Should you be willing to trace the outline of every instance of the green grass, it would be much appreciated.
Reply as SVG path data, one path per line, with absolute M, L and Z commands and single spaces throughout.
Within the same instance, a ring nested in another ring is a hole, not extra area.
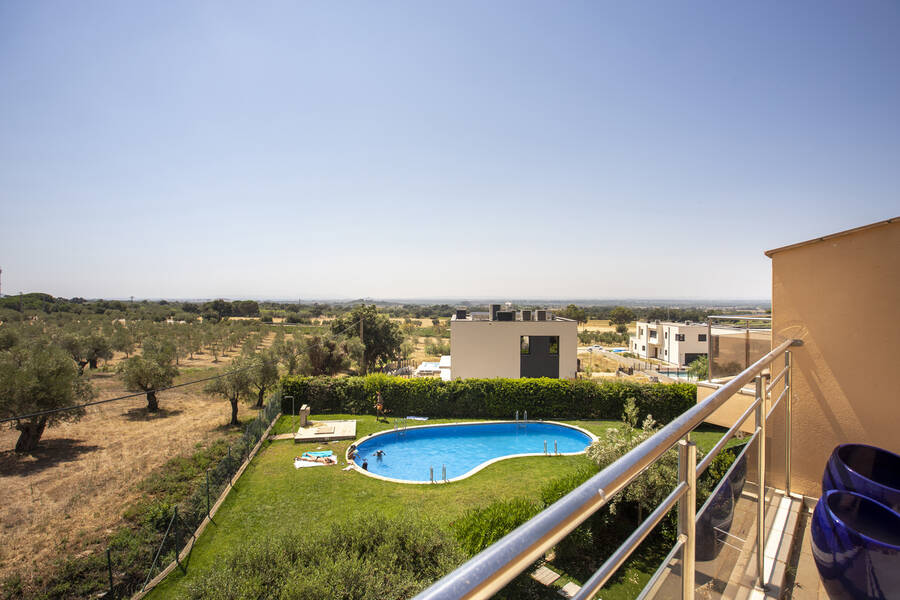
M 154 598 L 177 597 L 193 573 L 216 566 L 222 557 L 250 540 L 262 538 L 278 531 L 303 531 L 314 524 L 336 521 L 361 521 L 378 512 L 389 516 L 410 512 L 433 518 L 439 526 L 446 527 L 468 509 L 482 506 L 499 499 L 517 497 L 536 498 L 541 484 L 553 478 L 573 473 L 589 460 L 584 456 L 519 458 L 497 462 L 463 481 L 440 485 L 416 485 L 385 482 L 352 471 L 348 472 L 336 467 L 294 469 L 292 459 L 304 451 L 319 448 L 332 449 L 342 460 L 350 441 L 328 443 L 296 444 L 288 440 L 267 442 L 230 494 L 210 526 L 199 540 L 190 557 L 188 576 L 177 570 L 150 595 Z M 367 415 L 314 415 L 313 420 L 357 419 L 357 437 L 394 427 L 392 422 L 382 423 Z M 569 421 L 597 435 L 620 423 L 616 421 Z M 711 430 L 697 433 L 694 438 L 701 448 L 710 448 L 721 433 Z M 282 416 L 276 424 L 275 433 L 286 433 L 291 431 L 291 416 Z M 649 574 L 637 571 L 621 582 L 629 590 L 636 584 L 629 580 L 645 581 Z M 628 597 L 624 587 L 619 594 L 614 589 L 604 590 L 604 598 Z M 427 423 L 442 423 L 460 420 L 434 419 Z

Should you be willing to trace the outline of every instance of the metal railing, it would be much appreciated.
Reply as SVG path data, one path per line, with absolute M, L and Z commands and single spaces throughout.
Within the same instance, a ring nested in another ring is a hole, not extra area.
M 789 340 L 780 344 L 714 392 L 706 399 L 684 412 L 649 438 L 580 486 L 416 596 L 416 600 L 439 600 L 489 598 L 529 567 L 673 447 L 679 445 L 679 482 L 668 496 L 585 583 L 574 597 L 579 600 L 593 597 L 677 502 L 678 506 L 678 538 L 670 557 L 682 549 L 682 598 L 694 598 L 696 526 L 696 481 L 753 412 L 756 417 L 755 431 L 748 444 L 756 440 L 759 475 L 757 548 L 765 549 L 765 449 L 765 420 L 780 400 L 786 399 L 786 493 L 790 493 L 790 467 L 791 359 L 788 347 L 802 343 L 796 340 Z M 750 406 L 698 465 L 696 459 L 696 446 L 689 439 L 690 433 L 752 380 L 756 381 L 756 396 Z M 767 395 L 782 378 L 785 382 L 784 391 L 766 414 L 764 401 Z M 780 355 L 784 355 L 784 369 L 766 386 L 768 375 L 763 373 Z M 758 577 L 761 585 L 764 577 L 763 552 L 759 551 L 757 563 Z M 654 585 L 661 573 L 661 568 L 646 585 L 645 591 Z

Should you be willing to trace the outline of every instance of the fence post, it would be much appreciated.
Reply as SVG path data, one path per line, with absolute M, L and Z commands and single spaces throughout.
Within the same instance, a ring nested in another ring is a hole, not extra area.
M 756 376 L 756 397 L 758 404 L 756 410 L 756 429 L 758 433 L 757 442 L 757 463 L 759 484 L 758 495 L 757 520 L 757 568 L 760 588 L 765 588 L 765 565 L 764 556 L 766 540 L 765 523 L 765 493 L 766 445 L 766 409 L 764 403 L 764 380 L 763 376 Z
M 207 518 L 210 518 L 210 494 L 209 473 L 209 469 L 206 469 L 206 496 L 207 514 Z
M 177 511 L 177 504 L 174 508 L 174 543 L 175 561 L 177 565 L 181 570 L 186 575 L 186 571 L 180 561 L 179 554 L 179 525 Z
M 684 495 L 678 502 L 678 534 L 684 536 L 684 544 L 682 548 L 682 600 L 693 600 L 695 593 L 695 570 L 696 524 L 696 444 L 686 439 L 678 441 L 679 449 L 679 481 L 687 483 L 687 489 Z
M 111 560 L 111 552 L 109 546 L 106 551 L 108 571 L 109 587 L 109 595 L 112 599 L 114 597 L 114 593 L 113 574 Z

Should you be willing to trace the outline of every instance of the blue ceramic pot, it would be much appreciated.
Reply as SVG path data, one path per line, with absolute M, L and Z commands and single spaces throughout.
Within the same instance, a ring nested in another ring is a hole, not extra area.
M 857 492 L 890 507 L 895 511 L 900 512 L 900 456 L 880 448 L 861 444 L 844 444 L 836 447 L 829 459 L 823 474 L 822 487 L 823 494 L 832 489 Z
M 900 598 L 900 515 L 884 505 L 854 492 L 831 490 L 825 493 L 816 505 L 811 526 L 812 550 L 816 564 L 830 598 L 835 599 L 874 599 L 883 600 Z

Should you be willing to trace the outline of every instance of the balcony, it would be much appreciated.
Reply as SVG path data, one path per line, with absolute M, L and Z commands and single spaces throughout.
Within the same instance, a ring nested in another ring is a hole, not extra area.
M 585 599 L 602 596 L 602 588 L 670 510 L 677 510 L 677 539 L 637 598 L 826 598 L 810 550 L 808 524 L 810 511 L 817 501 L 825 460 L 837 444 L 858 441 L 900 453 L 900 407 L 892 400 L 900 396 L 894 345 L 900 333 L 900 219 L 889 220 L 767 252 L 772 261 L 773 287 L 771 329 L 747 318 L 743 325 L 730 320 L 709 326 L 711 382 L 698 389 L 698 403 L 588 481 L 418 595 L 420 600 L 490 597 L 531 566 L 669 451 L 677 447 L 679 480 L 664 500 L 570 597 Z M 746 443 L 703 506 L 696 506 L 697 479 L 733 436 L 746 436 Z M 690 434 L 703 423 L 712 421 L 729 428 L 726 434 L 700 462 Z M 883 332 L 876 341 L 866 333 L 871 331 Z

